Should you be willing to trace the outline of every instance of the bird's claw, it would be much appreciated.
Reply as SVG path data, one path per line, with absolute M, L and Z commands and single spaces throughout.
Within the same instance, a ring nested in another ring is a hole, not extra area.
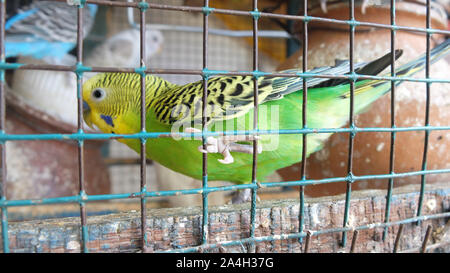
M 322 11 L 326 14 L 327 12 L 327 0 L 320 0 L 319 3 L 320 1 L 320 6 Z
M 326 14 L 328 12 L 327 7 L 327 0 L 319 0 L 321 10 Z M 366 9 L 369 5 L 369 0 L 362 0 L 361 7 L 361 13 L 364 14 L 366 13 Z
M 246 203 L 252 201 L 252 190 L 247 188 L 248 189 L 239 190 L 233 193 L 233 197 L 232 198 L 229 202 L 228 204 L 241 204 Z M 256 196 L 256 202 L 260 203 L 261 201 L 261 200 L 257 194 Z
M 229 135 L 216 138 L 211 136 L 206 137 L 205 147 L 202 145 L 198 147 L 198 150 L 203 153 L 221 153 L 224 157 L 224 159 L 218 159 L 219 162 L 223 164 L 230 164 L 234 162 L 234 159 L 230 152 L 238 152 L 252 154 L 253 152 L 253 145 L 242 144 L 234 143 L 241 141 L 250 141 L 257 140 L 261 137 L 252 135 Z M 184 130 L 189 133 L 198 133 L 202 131 L 191 127 Z M 257 147 L 257 153 L 261 153 L 263 148 L 259 145 Z M 201 139 L 201 137 L 197 137 L 196 139 Z
M 366 13 L 366 9 L 368 5 L 368 2 L 370 1 L 366 0 L 362 0 L 361 7 L 361 13 L 364 14 Z

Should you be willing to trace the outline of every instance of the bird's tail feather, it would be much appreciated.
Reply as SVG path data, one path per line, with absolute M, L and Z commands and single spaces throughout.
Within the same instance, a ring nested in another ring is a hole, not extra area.
M 408 63 L 401 66 L 396 70 L 395 74 L 396 78 L 402 78 L 409 77 L 420 71 L 425 68 L 426 62 L 426 54 L 423 54 L 418 58 Z M 369 90 L 380 90 L 379 87 L 384 86 L 386 87 L 383 94 L 390 90 L 390 85 L 389 81 L 383 80 L 369 80 L 363 82 L 355 88 L 354 92 L 355 96 Z M 446 40 L 434 48 L 430 51 L 430 64 L 434 63 L 443 57 L 447 55 L 450 51 L 450 39 Z M 350 90 L 341 96 L 343 98 L 348 98 L 350 95 Z M 387 73 L 382 76 L 387 77 L 391 76 L 391 73 Z M 397 80 L 394 84 L 398 85 L 403 81 Z
M 396 72 L 397 77 L 403 76 L 401 77 L 407 77 L 412 75 L 416 73 L 424 68 L 426 64 L 426 54 L 422 54 L 419 58 L 404 65 L 400 67 Z M 450 39 L 448 39 L 443 42 L 434 48 L 430 52 L 430 64 L 434 63 L 443 57 L 450 52 Z

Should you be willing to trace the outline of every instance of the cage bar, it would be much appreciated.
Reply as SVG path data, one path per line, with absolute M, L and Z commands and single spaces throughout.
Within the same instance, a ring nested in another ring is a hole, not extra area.
M 304 249 L 303 253 L 307 253 L 309 252 L 309 248 L 312 234 L 312 231 L 308 230 L 306 233 L 306 236 Z M 299 232 L 299 234 L 303 234 L 303 232 Z M 299 240 L 303 238 L 304 237 L 300 237 Z
M 252 6 L 253 10 L 253 37 L 252 41 L 253 49 L 253 69 L 256 74 L 259 70 L 258 57 L 259 59 L 258 40 L 258 20 L 260 16 L 258 9 L 258 0 L 253 0 Z M 258 186 L 251 189 L 251 196 L 250 229 L 250 238 L 255 238 L 255 226 L 257 191 Z M 254 107 L 253 116 L 253 130 L 258 132 L 258 77 L 253 75 L 253 82 L 254 90 L 253 103 Z M 252 168 L 252 185 L 260 185 L 257 179 L 257 162 L 258 140 L 255 138 L 253 141 Z M 249 245 L 249 252 L 255 252 L 255 246 L 253 243 Z
M 6 127 L 5 114 L 6 110 L 5 99 L 5 71 L 3 68 L 0 72 L 0 133 L 5 134 Z M 5 140 L 0 142 L 1 154 L 1 166 L 0 197 L 0 201 L 5 202 L 6 200 L 6 181 L 7 177 L 6 172 L 6 144 Z M 0 58 L 2 63 L 6 62 L 5 61 L 5 24 L 6 16 L 5 12 L 6 8 L 5 5 L 5 1 L 0 1 Z M 9 252 L 8 222 L 8 212 L 6 206 L 1 206 L 1 218 L 3 251 L 5 254 Z
M 81 242 L 80 242 L 82 246 L 81 251 L 86 253 L 89 252 L 87 245 L 88 239 L 87 221 L 86 208 L 84 198 L 86 195 L 85 187 L 84 170 L 84 140 L 78 140 L 78 169 L 79 181 L 80 209 L 81 231 Z M 77 7 L 77 65 L 82 67 L 83 45 L 83 11 L 84 5 L 82 4 Z M 76 73 L 77 77 L 77 109 L 78 113 L 77 124 L 78 134 L 84 134 L 83 129 L 83 105 L 82 92 L 83 76 L 82 72 L 80 73 Z
M 347 226 L 348 224 L 349 213 L 351 193 L 351 184 L 354 182 L 352 170 L 353 164 L 353 154 L 354 138 L 357 132 L 350 132 L 349 141 L 348 164 L 347 168 L 348 176 L 347 187 L 346 192 L 344 218 L 343 222 L 343 226 Z M 350 23 L 349 42 L 349 66 L 350 70 L 349 73 L 353 75 L 354 73 L 354 47 L 355 25 Z M 350 99 L 349 120 L 349 124 L 350 128 L 355 128 L 354 117 L 354 86 L 355 80 L 350 80 Z M 349 0 L 349 13 L 350 21 L 355 21 L 354 12 L 354 0 Z M 347 238 L 347 233 L 343 231 L 342 238 L 342 243 L 343 248 L 346 244 Z
M 208 220 L 209 216 L 208 209 L 208 192 L 204 190 L 208 189 L 208 178 L 207 163 L 208 157 L 207 153 L 203 153 L 202 156 L 202 205 L 203 209 L 202 226 L 202 245 L 207 244 L 208 242 Z M 203 27 L 203 49 L 202 53 L 203 59 L 203 71 L 206 71 L 208 68 L 208 34 L 209 24 L 208 16 L 210 11 L 209 6 L 209 0 L 204 0 Z M 207 107 L 208 85 L 208 76 L 203 75 L 203 85 L 202 108 L 202 135 L 203 149 L 206 150 L 206 138 L 205 134 L 207 130 L 208 132 L 207 123 L 208 119 L 207 114 Z
M 431 89 L 431 83 L 427 81 L 426 86 L 426 95 L 425 118 L 425 126 L 430 126 L 430 111 Z M 425 73 L 425 77 L 428 78 L 430 77 L 430 61 L 431 39 L 431 33 L 427 32 L 426 35 L 426 54 Z M 427 166 L 427 162 L 429 141 L 429 137 L 430 133 L 429 131 L 425 131 L 424 145 L 424 149 L 422 163 L 422 170 L 426 170 Z M 417 216 L 420 216 L 422 211 L 423 199 L 425 189 L 426 179 L 425 175 L 421 175 L 421 184 L 420 195 L 417 210 Z M 426 2 L 426 28 L 429 29 L 431 28 L 431 8 L 430 6 L 432 1 L 428 0 Z
M 421 253 L 425 253 L 427 249 L 427 244 L 431 234 L 432 228 L 432 227 L 433 226 L 429 225 L 428 224 L 426 232 L 422 246 L 420 250 Z
M 390 205 L 392 197 L 392 192 L 394 183 L 394 179 L 390 178 L 388 181 L 388 187 L 386 199 L 385 218 L 385 222 L 389 222 L 390 209 Z M 391 132 L 390 145 L 389 168 L 389 173 L 392 174 L 394 173 L 395 147 L 396 132 Z M 395 78 L 395 39 L 396 35 L 395 29 L 391 29 L 391 76 Z M 391 81 L 391 106 L 390 110 L 391 116 L 391 128 L 396 128 L 395 121 L 395 82 Z M 395 0 L 391 0 L 390 7 L 390 17 L 391 25 L 395 26 Z M 386 238 L 388 230 L 389 229 L 385 228 L 383 234 L 383 241 Z
M 307 73 L 308 53 L 308 29 L 307 20 L 303 20 L 303 24 L 302 57 L 303 55 L 302 64 L 302 73 Z M 302 128 L 307 130 L 307 99 L 308 89 L 307 82 L 308 78 L 303 77 L 302 112 Z M 300 172 L 301 180 L 306 180 L 307 141 L 307 134 L 302 134 L 302 159 L 301 168 Z M 304 187 L 300 185 L 299 194 L 300 194 L 299 198 L 300 204 L 299 211 L 299 230 L 300 234 L 303 230 L 304 220 L 304 205 L 305 207 Z M 307 0 L 303 0 L 303 13 L 305 18 L 307 18 L 308 3 Z M 300 237 L 300 244 L 302 240 Z M 305 246 L 305 253 L 307 249 Z
M 393 252 L 393 253 L 397 253 L 399 245 L 399 244 L 402 234 L 404 226 L 403 224 L 400 224 L 397 233 L 394 245 Z
M 353 233 L 353 235 L 350 249 L 350 253 L 354 253 L 355 252 L 356 244 L 359 232 L 359 230 L 355 230 Z
M 141 210 L 141 237 L 142 251 L 147 253 L 147 235 L 146 231 L 147 227 L 146 198 L 145 193 L 147 192 L 146 181 L 146 139 L 141 138 L 140 147 L 140 188 L 141 194 L 140 198 Z M 145 0 L 140 3 L 140 69 L 145 70 L 146 65 L 144 60 L 146 56 L 145 37 L 146 34 L 145 13 L 147 9 Z M 141 121 L 141 132 L 144 133 L 147 131 L 146 124 L 146 76 L 145 72 L 140 74 L 141 108 L 140 107 Z

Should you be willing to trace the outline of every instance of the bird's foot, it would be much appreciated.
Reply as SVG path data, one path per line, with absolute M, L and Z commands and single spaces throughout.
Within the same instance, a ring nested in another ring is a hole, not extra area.
M 251 196 L 252 192 L 251 189 L 242 189 L 244 190 L 240 190 L 233 193 L 233 196 L 230 202 L 228 203 L 235 204 L 241 204 L 252 201 L 251 200 Z M 258 196 L 256 196 L 256 199 L 259 203 L 260 201 L 260 200 Z
M 230 152 L 238 152 L 252 154 L 253 152 L 253 145 L 235 143 L 241 141 L 251 141 L 259 139 L 259 136 L 247 135 L 228 135 L 220 137 L 216 138 L 211 136 L 206 137 L 206 146 L 204 150 L 203 144 L 198 147 L 199 151 L 203 153 L 221 153 L 224 157 L 224 159 L 218 159 L 219 162 L 223 164 L 230 164 L 234 162 L 234 159 Z M 202 131 L 191 127 L 184 130 L 187 133 L 198 133 Z M 259 144 L 257 151 L 258 153 L 262 153 L 262 148 Z M 197 137 L 196 139 L 201 139 L 201 137 Z

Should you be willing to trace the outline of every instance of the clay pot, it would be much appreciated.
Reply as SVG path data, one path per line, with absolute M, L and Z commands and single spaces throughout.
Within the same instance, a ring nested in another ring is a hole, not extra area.
M 74 141 L 38 140 L 40 141 L 8 141 L 6 145 L 6 157 L 7 171 L 6 194 L 7 199 L 37 199 L 75 195 L 79 193 L 78 169 L 78 144 Z M 17 97 L 10 90 L 6 94 L 6 133 L 11 134 L 72 133 L 78 131 L 71 124 L 65 123 L 27 104 Z M 103 161 L 100 150 L 104 141 L 84 141 L 85 187 L 87 194 L 110 194 L 110 183 L 108 170 Z
M 308 57 L 308 68 L 334 64 L 335 59 L 349 59 L 349 41 L 348 26 L 324 23 L 309 22 Z M 359 175 L 389 174 L 390 133 L 368 132 L 357 134 L 354 142 L 353 173 Z M 333 134 L 322 150 L 311 155 L 307 160 L 307 178 L 316 179 L 347 176 L 348 146 L 349 134 Z M 421 126 L 425 125 L 426 83 L 404 82 L 396 90 L 396 127 Z M 396 139 L 394 169 L 395 173 L 401 173 L 421 170 L 424 147 L 424 131 L 419 131 L 397 133 Z M 381 56 L 390 51 L 390 29 L 372 29 L 357 27 L 355 38 L 355 62 L 368 61 Z M 434 131 L 430 134 L 427 169 L 450 169 L 450 131 Z M 448 126 L 450 118 L 450 85 L 434 83 L 431 88 L 430 124 L 434 126 Z M 391 127 L 390 105 L 391 95 L 390 93 L 375 101 L 368 111 L 356 117 L 356 127 Z M 425 52 L 426 48 L 425 35 L 411 32 L 396 31 L 396 47 L 404 50 L 403 55 L 397 62 L 397 67 L 412 60 Z M 396 24 L 402 26 L 425 27 L 425 7 L 418 4 L 398 2 L 396 6 Z M 363 15 L 360 6 L 356 6 L 355 11 L 356 20 L 386 24 L 390 24 L 390 13 L 389 6 L 368 6 Z M 305 193 L 310 196 L 336 195 L 345 192 L 346 183 L 330 183 L 305 187 Z M 320 9 L 311 10 L 308 15 L 347 20 L 349 12 L 346 4 L 328 5 L 328 13 L 324 14 Z M 450 65 L 446 60 L 441 60 L 431 66 L 431 78 L 449 78 Z M 389 181 L 385 180 L 367 180 L 355 182 L 352 189 L 386 189 Z M 300 163 L 278 171 L 285 181 L 300 179 Z M 279 67 L 279 70 L 295 67 L 302 69 L 302 49 Z M 416 183 L 420 183 L 420 175 L 394 179 L 394 186 Z M 432 28 L 446 29 L 446 18 L 442 18 L 439 13 L 433 12 Z M 450 174 L 426 175 L 426 183 L 449 181 Z M 415 77 L 424 78 L 425 72 L 416 73 Z M 433 35 L 433 41 L 441 39 L 438 35 Z M 391 72 L 389 67 L 386 71 Z

